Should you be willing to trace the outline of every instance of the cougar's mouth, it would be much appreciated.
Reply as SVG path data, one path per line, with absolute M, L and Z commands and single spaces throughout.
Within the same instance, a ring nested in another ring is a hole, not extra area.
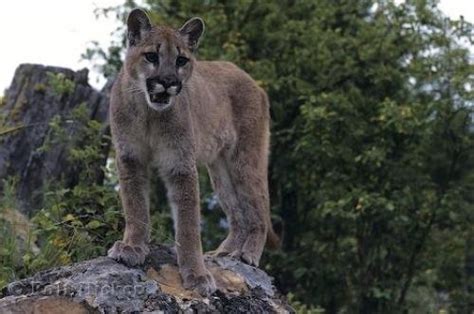
M 171 99 L 170 100 L 171 96 L 166 92 L 163 92 L 159 93 L 149 93 L 150 105 L 153 109 L 158 110 L 162 110 L 166 108 L 170 105 Z
M 163 93 L 156 93 L 150 94 L 150 98 L 151 102 L 160 103 L 168 103 L 170 99 L 170 95 L 166 92 L 161 92 Z

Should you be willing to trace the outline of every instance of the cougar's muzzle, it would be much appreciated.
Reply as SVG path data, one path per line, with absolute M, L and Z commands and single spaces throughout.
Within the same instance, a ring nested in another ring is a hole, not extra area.
M 175 79 L 171 79 L 151 78 L 146 80 L 146 85 L 149 98 L 152 108 L 158 110 L 163 109 L 167 107 L 171 104 L 171 97 L 175 96 L 179 94 L 182 88 L 182 83 Z

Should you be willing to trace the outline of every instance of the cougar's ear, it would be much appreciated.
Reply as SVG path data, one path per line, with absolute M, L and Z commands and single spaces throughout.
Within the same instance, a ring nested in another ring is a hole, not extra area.
M 129 15 L 127 20 L 128 34 L 128 41 L 130 46 L 136 45 L 143 37 L 145 33 L 151 30 L 151 25 L 150 20 L 144 10 L 138 9 L 133 9 Z
M 201 37 L 204 31 L 204 21 L 198 17 L 194 17 L 187 21 L 179 30 L 179 32 L 184 39 L 186 40 L 188 47 L 191 51 L 195 51 L 197 49 L 200 37 Z

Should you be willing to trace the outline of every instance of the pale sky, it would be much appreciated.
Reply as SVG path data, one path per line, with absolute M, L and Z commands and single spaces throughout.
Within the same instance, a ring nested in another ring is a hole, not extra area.
M 112 15 L 108 19 L 103 18 L 96 19 L 93 9 L 123 4 L 125 0 L 13 0 L 11 1 L 2 1 L 0 9 L 0 36 L 2 43 L 0 50 L 0 96 L 10 84 L 16 67 L 21 63 L 38 63 L 48 65 L 67 67 L 76 70 L 91 66 L 87 61 L 81 61 L 81 54 L 84 53 L 91 41 L 98 41 L 105 48 L 111 39 L 111 33 L 117 26 L 117 22 Z M 97 75 L 91 78 L 91 73 L 89 83 L 100 88 L 104 81 L 97 83 Z
M 0 96 L 10 83 L 16 67 L 21 63 L 38 63 L 71 68 L 75 70 L 90 66 L 89 62 L 81 61 L 80 57 L 91 41 L 98 41 L 105 48 L 111 39 L 111 32 L 117 27 L 117 22 L 113 17 L 96 19 L 93 12 L 96 7 L 104 7 L 122 4 L 125 0 L 15 0 L 13 1 L 3 1 L 0 10 L 0 36 L 2 43 L 0 50 Z M 457 18 L 462 14 L 467 21 L 474 22 L 474 0 L 440 0 L 440 7 L 443 12 L 453 18 Z M 104 80 L 97 81 L 98 76 L 91 73 L 90 84 L 100 88 Z

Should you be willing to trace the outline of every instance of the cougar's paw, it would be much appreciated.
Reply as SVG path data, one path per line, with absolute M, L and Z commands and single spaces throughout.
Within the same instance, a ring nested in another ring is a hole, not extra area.
M 236 241 L 238 240 L 231 237 L 227 237 L 219 246 L 216 250 L 206 252 L 205 256 L 206 255 L 211 257 L 215 257 L 230 256 L 232 252 L 240 250 L 240 249 L 243 245 L 243 241 Z
M 243 262 L 252 266 L 258 266 L 259 262 L 259 254 L 238 250 L 229 251 L 223 250 L 217 249 L 219 250 L 209 251 L 204 255 L 208 256 L 212 258 L 219 257 L 225 257 L 227 256 L 232 258 L 235 259 L 243 261 Z
M 249 251 L 248 251 L 237 250 L 230 253 L 229 256 L 233 258 L 238 259 L 249 265 L 257 267 L 259 265 L 260 255 L 260 254 L 253 253 Z
M 205 272 L 201 274 L 197 274 L 192 271 L 183 271 L 181 274 L 183 281 L 183 287 L 189 290 L 193 290 L 203 296 L 209 296 L 216 291 L 217 287 L 214 279 L 210 272 L 206 269 Z
M 264 247 L 265 243 L 265 236 L 257 235 L 248 237 L 242 248 L 240 252 L 240 259 L 246 263 L 253 266 L 258 267 L 260 259 L 263 252 Z
M 232 247 L 227 245 L 221 244 L 218 249 L 206 253 L 207 256 L 216 257 L 223 257 L 227 256 L 235 259 L 240 260 L 252 266 L 258 266 L 259 262 L 263 249 L 263 245 L 256 245 L 259 244 L 252 240 L 253 241 L 247 241 L 241 246 L 236 246 Z
M 204 254 L 204 255 L 212 258 L 217 257 L 228 256 L 233 251 L 226 251 L 218 249 L 210 251 L 209 251 Z
M 127 244 L 122 241 L 116 241 L 114 245 L 109 249 L 108 254 L 109 257 L 112 258 L 129 266 L 133 266 L 143 264 L 147 255 L 149 254 L 149 248 L 145 245 L 131 245 Z

